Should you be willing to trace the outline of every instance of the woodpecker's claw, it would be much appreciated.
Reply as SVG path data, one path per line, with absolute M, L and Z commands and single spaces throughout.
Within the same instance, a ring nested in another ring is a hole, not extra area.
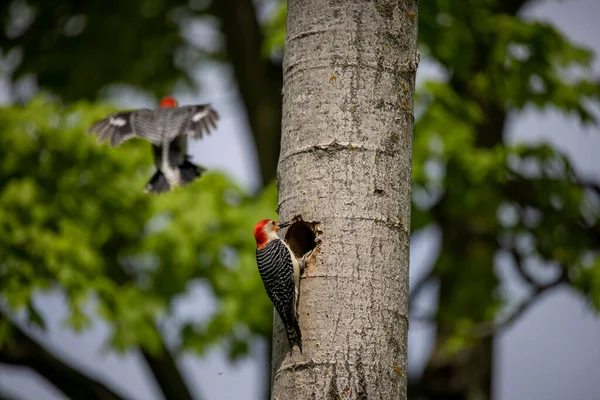
M 305 254 L 302 258 L 300 262 L 300 273 L 302 276 L 304 269 L 305 269 L 308 257 L 312 254 L 312 249 L 311 251 Z

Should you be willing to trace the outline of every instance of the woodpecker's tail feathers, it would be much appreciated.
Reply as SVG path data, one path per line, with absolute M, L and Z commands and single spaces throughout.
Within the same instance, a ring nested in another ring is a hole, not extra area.
M 183 184 L 186 184 L 191 182 L 202 175 L 206 170 L 202 167 L 196 165 L 187 160 L 186 159 L 180 167 L 179 166 L 181 177 Z
M 147 193 L 164 193 L 170 191 L 170 186 L 164 174 L 159 170 L 157 170 L 143 190 Z
M 285 325 L 286 334 L 290 345 L 290 352 L 291 354 L 294 344 L 297 344 L 301 353 L 302 353 L 302 341 L 300 328 L 297 319 L 294 319 L 291 325 Z
M 171 187 L 164 174 L 158 169 L 145 187 L 145 193 L 164 193 L 170 191 Z M 181 184 L 185 185 L 193 181 L 205 172 L 204 168 L 196 165 L 187 160 L 186 159 L 180 167 L 179 165 L 179 169 L 181 180 Z

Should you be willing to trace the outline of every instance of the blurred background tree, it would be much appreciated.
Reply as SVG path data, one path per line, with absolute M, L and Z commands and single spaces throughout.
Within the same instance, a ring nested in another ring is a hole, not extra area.
M 235 359 L 245 354 L 258 338 L 270 335 L 271 311 L 255 270 L 251 228 L 256 219 L 275 217 L 276 193 L 273 183 L 278 158 L 281 111 L 281 59 L 285 29 L 285 3 L 278 0 L 186 1 L 169 0 L 101 1 L 11 1 L 0 4 L 3 97 L 10 105 L 0 111 L 0 363 L 30 367 L 69 397 L 118 398 L 127 396 L 43 344 L 43 327 L 50 322 L 38 306 L 45 292 L 60 293 L 68 303 L 68 326 L 77 331 L 91 330 L 99 318 L 109 326 L 108 347 L 115 352 L 137 349 L 163 396 L 170 399 L 197 399 L 176 360 L 180 351 L 203 355 L 215 344 Z M 422 59 L 437 69 L 434 79 L 419 80 L 413 159 L 413 235 L 436 231 L 440 249 L 430 268 L 413 283 L 411 320 L 435 326 L 433 349 L 424 371 L 410 371 L 411 397 L 475 399 L 491 398 L 496 338 L 544 294 L 560 286 L 570 286 L 587 299 L 590 308 L 600 308 L 600 187 L 597 176 L 583 176 L 560 151 L 547 143 L 519 144 L 507 132 L 511 115 L 532 107 L 559 112 L 597 128 L 599 85 L 591 70 L 593 53 L 570 42 L 552 26 L 523 16 L 535 0 L 434 0 L 420 3 L 419 22 Z M 261 192 L 249 194 L 230 179 L 215 171 L 182 191 L 151 198 L 140 192 L 152 164 L 146 144 L 132 142 L 116 150 L 99 145 L 84 133 L 89 124 L 113 109 L 98 102 L 123 102 L 122 95 L 141 96 L 148 104 L 167 93 L 198 94 L 197 76 L 205 65 L 216 65 L 235 81 L 258 160 Z M 216 299 L 215 312 L 200 320 L 179 318 L 174 309 L 199 284 Z M 512 268 L 530 289 L 518 300 L 507 289 L 502 269 Z M 437 294 L 435 307 L 417 308 L 432 287 Z

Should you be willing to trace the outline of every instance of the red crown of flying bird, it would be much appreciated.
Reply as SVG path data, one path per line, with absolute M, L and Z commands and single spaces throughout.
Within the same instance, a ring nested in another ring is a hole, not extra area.
M 161 108 L 173 108 L 178 107 L 178 103 L 175 99 L 175 98 L 171 96 L 166 96 L 168 97 L 165 97 L 160 101 L 159 106 Z

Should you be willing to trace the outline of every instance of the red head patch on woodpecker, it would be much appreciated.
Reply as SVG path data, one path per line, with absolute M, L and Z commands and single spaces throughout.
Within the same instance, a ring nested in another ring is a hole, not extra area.
M 167 96 L 160 101 L 159 106 L 161 108 L 173 108 L 178 107 L 178 103 L 175 99 L 175 98 L 171 96 Z
M 276 222 L 272 220 L 266 219 L 267 220 L 262 220 L 257 223 L 254 228 L 254 236 L 256 241 L 257 247 L 259 249 L 263 247 L 268 243 L 269 239 L 268 234 L 271 232 L 276 232 L 278 229 Z

